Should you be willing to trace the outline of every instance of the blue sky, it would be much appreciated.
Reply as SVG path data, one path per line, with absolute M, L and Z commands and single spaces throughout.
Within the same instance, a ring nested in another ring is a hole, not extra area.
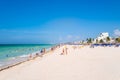
M 16 43 L 55 43 L 73 41 L 85 39 L 89 37 L 95 38 L 99 33 L 104 32 L 109 32 L 111 36 L 115 36 L 115 33 L 119 35 L 120 31 L 120 4 L 119 6 L 120 1 L 118 0 L 0 0 L 0 43 L 6 44 L 11 43 L 9 44 Z

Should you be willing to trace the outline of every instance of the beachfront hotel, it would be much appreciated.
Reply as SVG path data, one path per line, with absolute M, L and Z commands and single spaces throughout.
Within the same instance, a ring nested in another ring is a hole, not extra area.
M 100 33 L 100 35 L 96 38 L 94 39 L 93 43 L 99 43 L 102 39 L 103 43 L 116 43 L 116 38 L 110 36 L 108 32 L 102 32 L 104 33 Z M 118 38 L 119 38 L 119 37 L 118 36 Z
M 106 39 L 108 36 L 111 40 L 111 37 L 110 37 L 108 32 L 102 32 L 104 33 L 100 33 L 100 35 L 96 38 L 94 39 L 93 43 L 96 43 L 98 41 L 99 43 L 101 39 L 102 40 L 106 43 L 107 42 Z
M 91 44 L 92 43 L 99 43 L 101 39 L 102 40 L 103 40 L 104 43 L 107 43 L 106 38 L 109 37 L 110 41 L 109 42 L 111 43 L 115 41 L 112 39 L 112 36 L 111 38 L 108 32 L 103 32 L 101 33 L 97 36 L 98 37 L 91 39 L 93 38 L 87 38 L 87 40 L 79 41 L 74 41 L 73 44 L 85 44 L 90 43 L 88 42 L 89 40 Z
M 91 43 L 89 44 L 101 43 L 101 41 L 104 43 L 116 43 L 116 38 L 115 37 L 111 37 L 108 32 L 104 32 L 100 33 L 96 38 L 88 38 L 85 40 L 70 42 L 73 44 L 86 44 Z M 118 38 L 119 38 L 119 37 L 118 36 Z

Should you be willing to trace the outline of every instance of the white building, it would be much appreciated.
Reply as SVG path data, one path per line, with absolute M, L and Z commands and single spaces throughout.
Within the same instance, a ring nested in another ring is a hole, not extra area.
M 102 39 L 105 40 L 108 36 L 109 38 L 109 33 L 105 32 L 106 33 L 101 33 L 100 36 L 97 37 L 98 41 Z
M 97 39 L 99 42 L 101 39 L 105 42 L 106 42 L 106 38 L 109 37 L 109 33 L 107 32 L 103 32 L 105 33 L 101 33 L 94 41 L 95 44 Z

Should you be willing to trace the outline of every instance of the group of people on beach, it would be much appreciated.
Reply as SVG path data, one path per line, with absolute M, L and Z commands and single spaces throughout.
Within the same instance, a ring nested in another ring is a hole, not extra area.
M 44 48 L 40 50 L 40 53 L 35 53 L 34 55 L 32 54 L 29 55 L 29 60 L 32 59 L 37 58 L 35 57 L 41 56 L 42 58 L 42 54 L 43 56 L 46 52 L 46 49 Z
M 51 46 L 50 50 L 46 50 L 46 48 L 41 49 L 40 52 L 35 54 L 36 55 L 30 54 L 29 59 L 33 59 L 39 56 L 41 57 L 45 54 L 50 51 L 54 51 L 55 49 L 59 47 L 60 49 L 60 45 L 52 47 Z
M 16 63 L 14 64 L 4 66 L 6 67 L 0 68 L 0 71 L 8 68 L 19 64 L 27 61 L 33 60 L 38 57 L 43 57 L 43 55 L 48 53 L 49 52 L 53 51 L 57 48 L 60 48 L 61 46 L 62 45 L 59 45 L 52 47 L 49 49 L 45 49 L 47 48 L 40 49 L 40 51 L 36 53 L 30 54 L 26 56 L 25 55 L 26 59 L 24 60 Z M 8 53 L 6 56 L 7 57 L 9 57 Z M 66 52 L 67 54 L 67 51 Z

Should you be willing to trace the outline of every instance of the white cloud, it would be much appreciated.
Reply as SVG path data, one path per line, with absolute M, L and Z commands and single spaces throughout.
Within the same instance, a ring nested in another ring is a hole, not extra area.
M 116 36 L 120 36 L 120 30 L 119 29 L 115 29 L 117 30 L 114 30 L 114 35 Z

